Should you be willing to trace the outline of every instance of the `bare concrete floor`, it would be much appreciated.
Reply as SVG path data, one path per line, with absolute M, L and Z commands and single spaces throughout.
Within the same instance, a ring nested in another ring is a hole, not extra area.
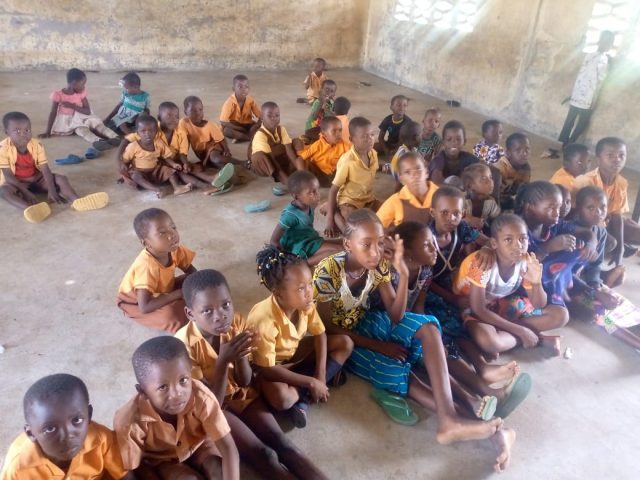
M 7 447 L 23 426 L 21 396 L 32 382 L 49 373 L 70 372 L 86 380 L 95 410 L 95 419 L 110 426 L 114 411 L 134 393 L 130 356 L 139 343 L 157 334 L 123 317 L 113 302 L 120 279 L 141 248 L 131 227 L 134 215 L 150 205 L 168 210 L 177 224 L 183 243 L 198 252 L 194 264 L 199 268 L 213 267 L 227 274 L 237 310 L 246 314 L 252 305 L 269 294 L 257 281 L 253 255 L 267 241 L 287 199 L 271 195 L 272 182 L 261 178 L 227 195 L 210 198 L 197 193 L 162 200 L 116 185 L 115 152 L 79 165 L 57 167 L 52 160 L 71 153 L 82 154 L 88 145 L 79 137 L 46 139 L 44 143 L 54 171 L 67 175 L 80 194 L 103 190 L 109 193 L 112 203 L 104 210 L 81 214 L 62 206 L 53 206 L 53 216 L 39 226 L 26 223 L 18 210 L 0 201 L 0 244 L 4 245 L 1 273 L 0 343 L 7 349 L 0 357 L 0 454 L 4 457 Z M 504 358 L 516 358 L 533 377 L 535 386 L 528 400 L 506 422 L 519 433 L 510 469 L 501 478 L 637 479 L 637 463 L 640 385 L 640 355 L 595 328 L 574 320 L 562 333 L 575 357 L 544 360 L 539 351 L 517 351 Z M 332 478 L 367 479 L 477 479 L 491 476 L 494 455 L 487 441 L 440 447 L 435 440 L 436 416 L 416 406 L 421 422 L 412 428 L 395 425 L 368 397 L 369 386 L 351 375 L 348 385 L 332 392 L 329 404 L 312 408 L 308 428 L 288 433 Z M 444 102 L 398 86 L 356 69 L 330 72 L 338 84 L 338 95 L 346 95 L 352 102 L 351 116 L 365 115 L 377 123 L 388 113 L 389 98 L 398 92 L 410 96 L 409 115 L 419 122 L 426 107 L 436 105 L 443 109 L 443 122 L 456 117 L 466 123 L 470 149 L 480 135 L 481 115 L 447 107 Z M 204 100 L 206 117 L 216 120 L 222 103 L 229 94 L 232 76 L 238 72 L 142 74 L 143 88 L 151 93 L 154 113 L 160 101 L 171 100 L 180 105 L 186 95 L 198 95 Z M 34 135 L 44 130 L 49 108 L 48 93 L 65 85 L 63 72 L 0 74 L 0 111 L 22 110 L 32 118 Z M 308 108 L 294 102 L 302 93 L 303 71 L 279 72 L 248 72 L 257 101 L 276 100 L 281 107 L 283 123 L 293 135 L 302 132 Z M 94 111 L 104 117 L 118 101 L 118 73 L 88 74 L 89 97 Z M 555 160 L 539 160 L 539 155 L 550 143 L 532 135 L 534 176 L 547 179 L 560 163 Z M 627 261 L 630 275 L 621 293 L 637 299 L 640 269 L 636 258 Z M 241 209 L 247 202 L 270 198 L 273 209 L 261 214 L 247 214 Z M 390 193 L 389 177 L 380 176 L 376 188 L 381 197 Z M 238 156 L 245 152 L 245 144 L 230 146 Z M 323 230 L 323 217 L 316 228 Z M 506 135 L 515 130 L 506 126 Z

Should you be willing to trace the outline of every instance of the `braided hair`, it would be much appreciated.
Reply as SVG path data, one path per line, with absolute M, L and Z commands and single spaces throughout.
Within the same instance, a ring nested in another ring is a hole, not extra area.
M 305 260 L 290 253 L 284 252 L 272 245 L 266 245 L 263 249 L 257 253 L 256 257 L 257 269 L 257 273 L 260 278 L 261 283 L 270 291 L 274 291 L 284 279 L 287 267 L 302 264 L 306 264 Z

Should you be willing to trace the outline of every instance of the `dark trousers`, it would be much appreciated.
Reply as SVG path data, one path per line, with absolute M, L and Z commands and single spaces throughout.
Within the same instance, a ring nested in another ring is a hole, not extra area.
M 563 145 L 563 146 L 576 141 L 588 127 L 592 111 L 591 109 L 583 109 L 569 105 L 569 110 L 562 129 L 558 139 Z M 576 125 L 576 118 L 578 119 Z

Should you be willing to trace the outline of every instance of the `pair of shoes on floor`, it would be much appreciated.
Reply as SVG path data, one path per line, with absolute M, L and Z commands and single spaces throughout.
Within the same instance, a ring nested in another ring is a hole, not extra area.
M 81 163 L 85 159 L 90 160 L 98 158 L 101 154 L 100 150 L 93 147 L 89 147 L 85 153 L 83 158 L 78 156 L 74 154 L 70 154 L 66 157 L 61 159 L 56 159 L 55 162 L 58 165 L 69 165 Z
M 89 211 L 104 208 L 109 202 L 109 195 L 105 192 L 97 192 L 77 199 L 72 202 L 71 207 L 72 208 L 77 211 Z M 25 219 L 30 223 L 39 223 L 43 221 L 51 215 L 51 210 L 49 204 L 46 202 L 41 202 L 27 207 L 23 212 Z

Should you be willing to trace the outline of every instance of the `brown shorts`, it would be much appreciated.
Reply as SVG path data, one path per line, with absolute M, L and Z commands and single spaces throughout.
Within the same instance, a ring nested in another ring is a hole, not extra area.
M 135 172 L 140 174 L 148 181 L 156 185 L 161 185 L 168 181 L 172 176 L 176 174 L 176 171 L 171 168 L 167 166 L 159 163 L 156 167 L 151 170 L 147 170 L 133 169 L 129 171 L 129 176 Z
M 26 185 L 28 189 L 34 193 L 47 193 L 48 191 L 47 184 L 44 176 L 42 172 L 37 172 L 34 176 L 26 178 L 22 178 L 16 177 L 18 181 Z M 52 173 L 57 193 L 60 189 L 58 181 L 61 178 L 65 178 L 64 176 Z M 5 184 L 1 186 L 6 186 L 9 184 L 5 183 Z
M 338 206 L 339 211 L 343 218 L 346 220 L 350 213 L 354 211 L 360 209 L 352 204 L 345 203 Z M 381 204 L 379 200 L 375 199 L 365 204 L 362 208 L 367 208 L 372 210 L 375 212 L 377 211 Z
M 333 179 L 333 175 L 327 174 L 321 170 L 316 164 L 311 161 L 305 161 L 307 167 L 309 171 L 315 175 L 318 180 L 321 187 L 326 188 L 330 187 Z
M 272 152 L 269 154 L 258 155 L 254 154 L 251 157 L 251 169 L 256 175 L 264 177 L 272 177 L 277 180 L 277 173 L 283 171 L 287 174 L 291 174 L 295 171 L 295 167 L 290 161 L 286 153 L 284 145 L 277 145 L 272 147 Z
M 188 320 L 184 311 L 185 303 L 183 299 L 176 300 L 158 309 L 148 313 L 142 313 L 137 303 L 130 297 L 125 294 L 119 294 L 117 300 L 117 305 L 126 315 L 145 327 L 153 328 L 166 331 L 173 334 L 179 329 L 186 324 Z

